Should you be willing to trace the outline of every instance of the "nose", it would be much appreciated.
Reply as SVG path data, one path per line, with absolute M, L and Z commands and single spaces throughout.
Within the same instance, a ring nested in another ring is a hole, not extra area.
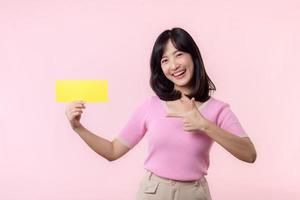
M 173 60 L 173 61 L 170 62 L 170 68 L 173 70 L 171 71 L 176 71 L 176 70 L 179 66 L 179 64 Z

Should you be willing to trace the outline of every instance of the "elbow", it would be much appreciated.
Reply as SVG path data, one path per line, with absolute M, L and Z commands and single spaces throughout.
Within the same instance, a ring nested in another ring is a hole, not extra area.
M 255 156 L 251 156 L 251 158 L 249 158 L 246 162 L 250 163 L 254 163 L 256 160 L 256 154 Z
M 105 159 L 110 162 L 117 160 L 117 158 L 112 156 L 106 156 Z
M 252 155 L 251 163 L 254 163 L 256 161 L 257 155 L 255 151 Z
M 104 158 L 108 161 L 111 162 L 116 160 L 117 159 L 111 158 Z
M 117 160 L 117 157 L 111 152 L 100 152 L 102 153 L 97 152 L 98 154 L 99 155 L 106 160 L 110 162 Z
M 251 163 L 254 163 L 256 161 L 257 155 L 254 145 L 252 145 L 251 154 L 250 152 L 251 156 Z
M 117 156 L 115 154 L 114 150 L 114 146 L 112 142 L 109 144 L 111 144 L 110 147 L 106 153 L 105 151 L 105 155 L 104 157 L 107 161 L 111 162 L 117 160 Z
M 247 151 L 249 153 L 246 153 L 247 157 L 245 161 L 249 163 L 254 163 L 256 161 L 257 155 L 256 150 L 252 142 L 251 141 L 247 149 Z
M 243 161 L 250 163 L 254 163 L 256 161 L 257 155 L 255 151 L 254 151 L 250 153 L 246 160 Z

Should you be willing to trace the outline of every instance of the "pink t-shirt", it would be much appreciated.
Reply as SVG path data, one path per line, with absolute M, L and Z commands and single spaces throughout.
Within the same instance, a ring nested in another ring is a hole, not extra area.
M 207 170 L 209 166 L 209 155 L 210 149 L 214 141 L 203 132 L 199 131 L 192 132 L 184 131 L 182 118 L 166 117 L 167 112 L 166 102 L 162 100 L 157 96 L 151 96 L 138 106 L 127 123 L 120 132 L 117 139 L 125 145 L 132 149 L 145 135 L 148 141 L 148 154 L 144 164 L 144 168 L 159 176 L 175 180 L 187 181 L 196 180 L 207 174 Z M 240 137 L 248 137 L 235 115 L 231 110 L 228 104 L 212 97 L 197 108 L 205 118 L 213 122 L 227 131 Z

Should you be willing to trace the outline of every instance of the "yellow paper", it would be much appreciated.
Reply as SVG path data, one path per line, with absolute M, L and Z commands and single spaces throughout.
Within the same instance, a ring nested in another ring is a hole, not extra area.
M 56 80 L 56 101 L 59 102 L 71 102 L 77 100 L 82 100 L 86 102 L 107 102 L 108 100 L 108 84 L 107 80 Z

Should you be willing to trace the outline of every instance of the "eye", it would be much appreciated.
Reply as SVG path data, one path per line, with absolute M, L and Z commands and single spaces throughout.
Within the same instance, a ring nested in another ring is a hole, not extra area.
M 176 55 L 177 57 L 182 55 L 182 53 L 179 53 Z
M 160 62 L 163 63 L 167 61 L 166 59 L 165 59 Z

